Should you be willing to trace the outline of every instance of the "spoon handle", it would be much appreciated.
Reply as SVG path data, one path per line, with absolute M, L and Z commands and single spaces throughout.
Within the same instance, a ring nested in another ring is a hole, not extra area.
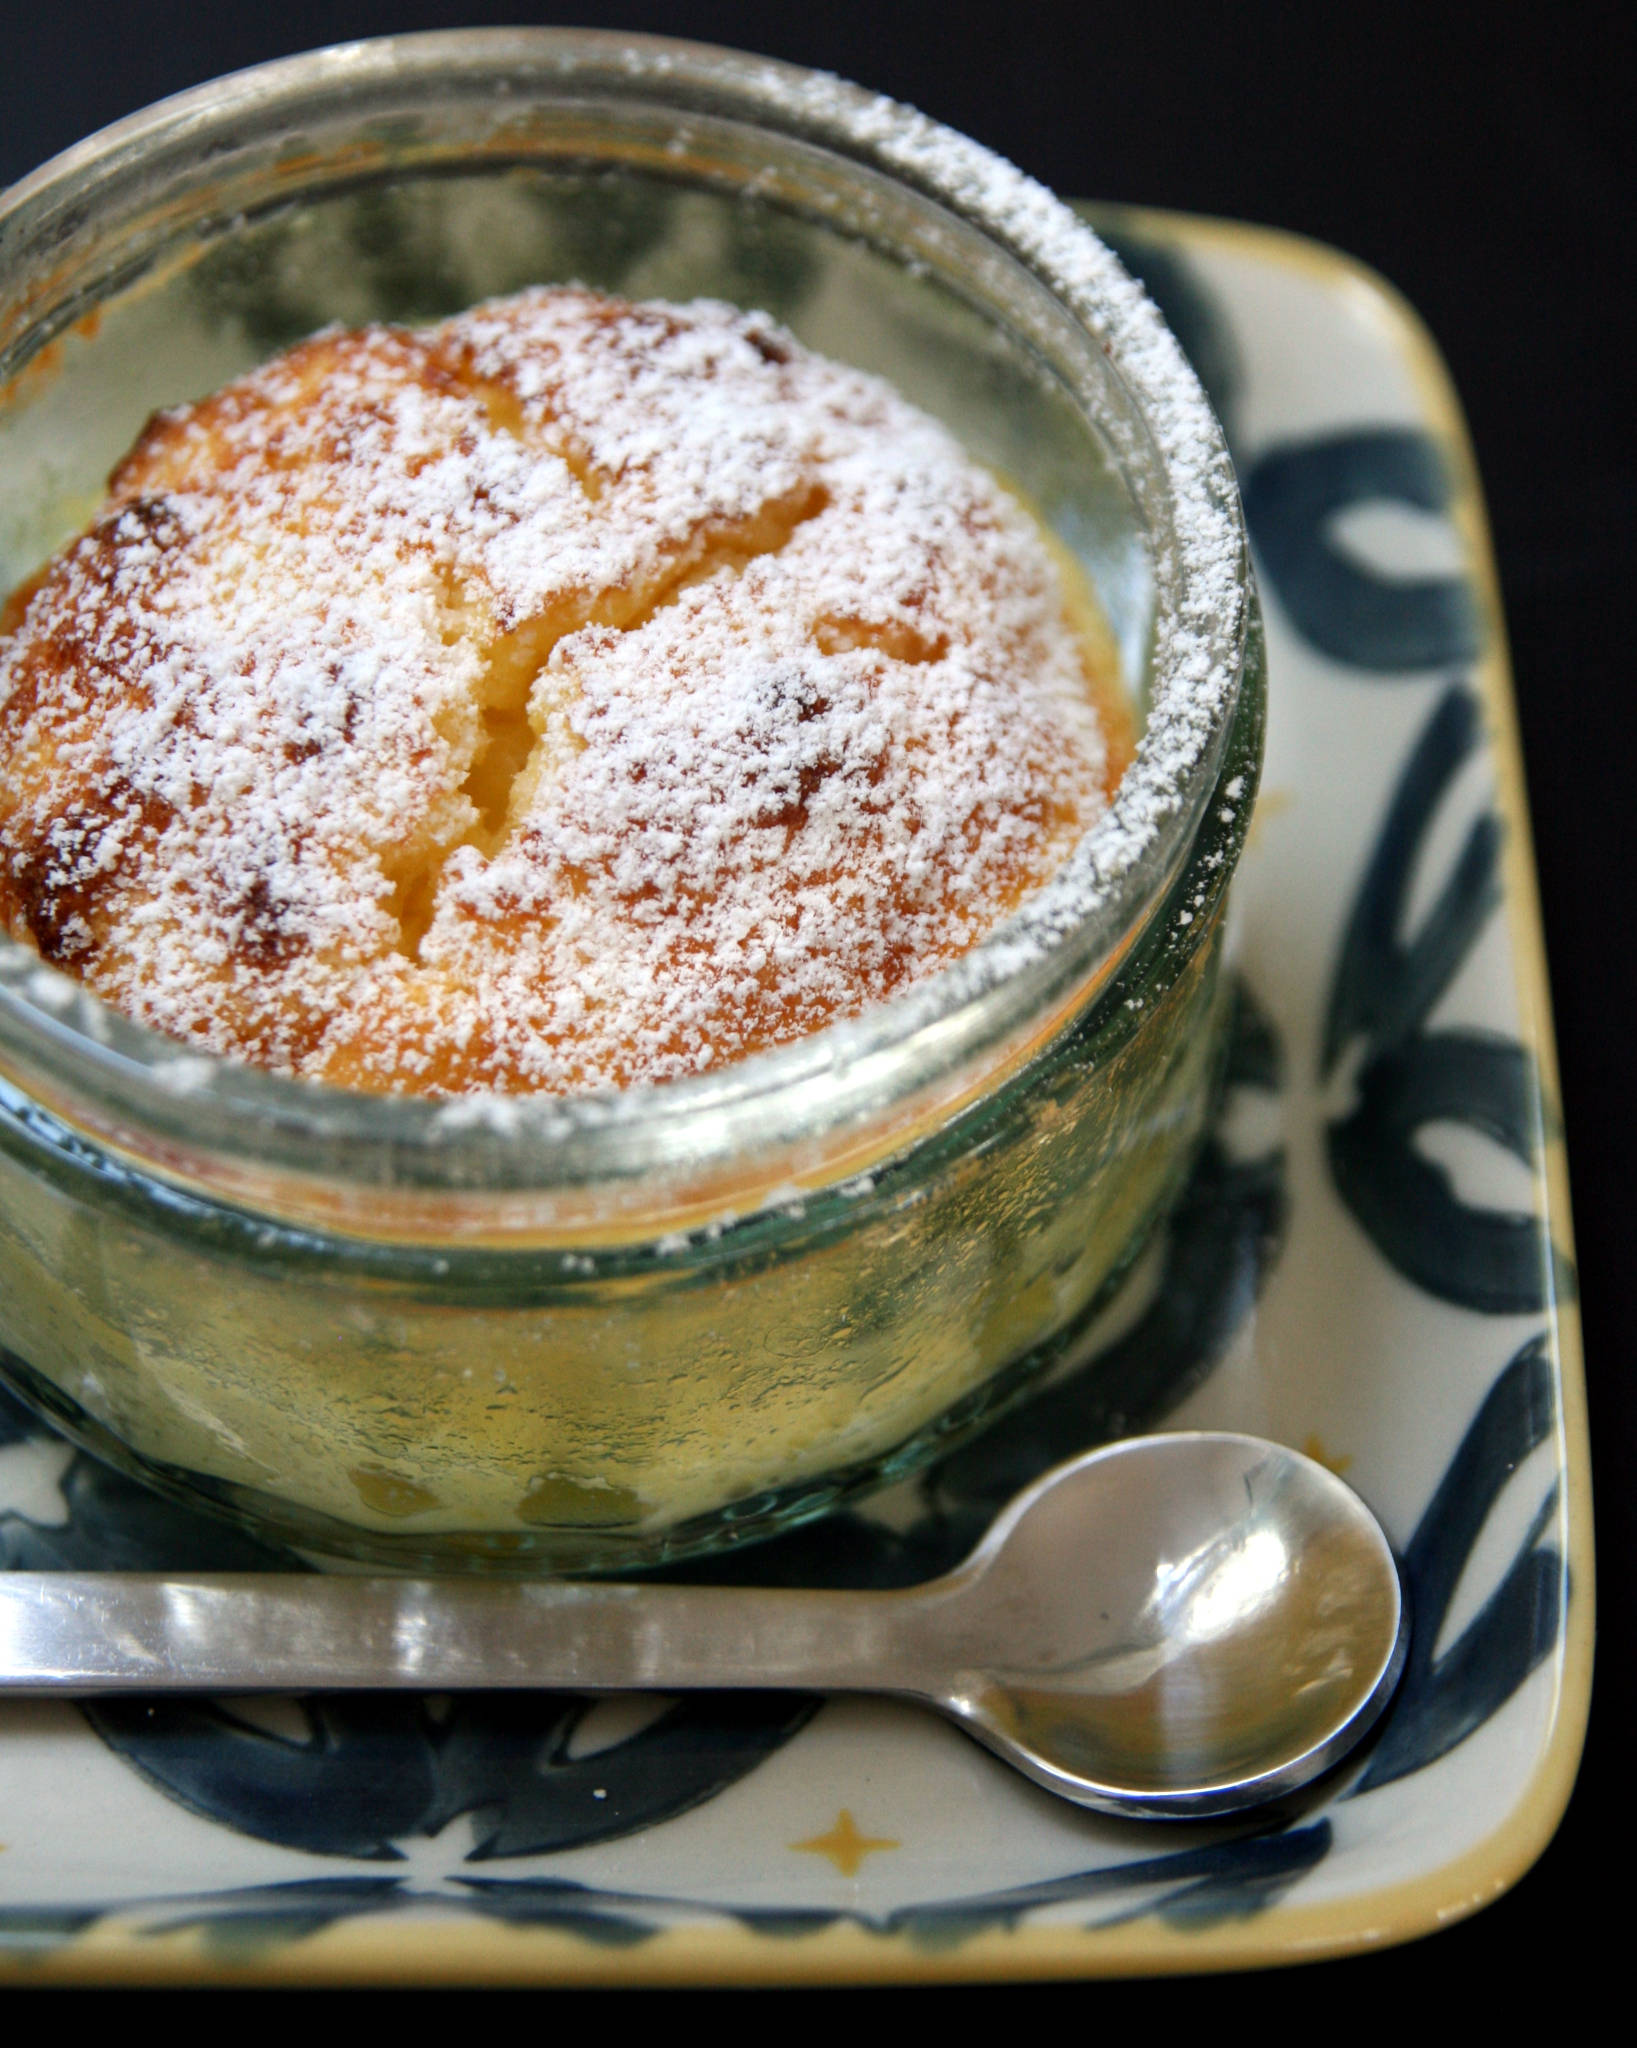
M 681 1690 L 712 1687 L 921 1691 L 922 1588 L 907 1593 L 698 1587 L 618 1583 L 431 1580 L 315 1574 L 0 1573 L 0 1693 L 72 1695 L 126 1691 L 235 1692 L 419 1688 L 436 1690 L 552 1688 Z

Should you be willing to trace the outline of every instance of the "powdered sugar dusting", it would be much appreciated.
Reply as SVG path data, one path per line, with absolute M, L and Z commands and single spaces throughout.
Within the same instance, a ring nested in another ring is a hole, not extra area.
M 1053 193 L 1001 157 L 907 106 L 830 76 L 770 63 L 746 66 L 758 99 L 795 117 L 803 128 L 888 168 L 994 234 L 1046 280 L 1095 335 L 1140 410 L 1144 430 L 1164 455 L 1168 493 L 1166 529 L 1153 534 L 1156 576 L 1163 589 L 1152 661 L 1152 692 L 1138 756 L 1112 807 L 1001 958 L 993 954 L 986 979 L 993 980 L 1093 913 L 1182 803 L 1237 684 L 1237 664 L 1222 658 L 1244 619 L 1244 545 L 1231 462 L 1219 428 L 1192 367 L 1146 294 L 1091 231 Z M 1104 420 L 1117 445 L 1122 437 L 1119 421 Z
M 109 510 L 12 604 L 0 653 L 0 903 L 10 930 L 133 1016 L 211 1051 L 371 1090 L 566 1092 L 695 1074 L 858 1012 L 966 953 L 1058 868 L 1104 814 L 1114 771 L 1087 662 L 1053 564 L 1028 517 L 935 425 L 877 380 L 808 354 L 767 319 L 710 303 L 633 306 L 574 290 L 539 290 L 415 334 L 385 328 L 318 336 L 218 395 L 155 421 L 114 479 Z

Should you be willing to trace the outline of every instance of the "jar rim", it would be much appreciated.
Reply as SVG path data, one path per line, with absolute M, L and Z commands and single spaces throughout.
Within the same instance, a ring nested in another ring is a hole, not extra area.
M 734 125 L 823 154 L 856 182 L 885 181 L 973 247 L 972 236 L 1043 289 L 1101 356 L 1129 415 L 1095 419 L 1118 459 L 1148 478 L 1154 615 L 1147 724 L 1113 801 L 1054 874 L 971 952 L 887 1001 L 796 1041 L 699 1075 L 607 1093 L 566 1096 L 383 1096 L 339 1090 L 197 1051 L 129 1020 L 10 937 L 0 937 L 0 1071 L 59 1114 L 180 1177 L 222 1184 L 212 1162 L 248 1160 L 316 1182 L 476 1191 L 583 1191 L 611 1183 L 701 1181 L 753 1158 L 834 1177 L 848 1169 L 846 1137 L 893 1107 L 902 1130 L 967 1098 L 973 1073 L 1024 1056 L 1165 899 L 1208 800 L 1239 694 L 1249 616 L 1249 558 L 1230 456 L 1196 375 L 1143 290 L 1064 202 L 988 149 L 899 103 L 819 72 L 705 45 L 599 31 L 525 29 L 443 31 L 334 46 L 242 71 L 154 105 L 77 144 L 0 196 L 0 356 L 17 357 L 66 324 L 75 239 L 93 232 L 101 202 L 128 205 L 136 187 L 182 176 L 304 113 L 370 117 L 486 89 L 515 111 L 534 102 L 621 102 Z

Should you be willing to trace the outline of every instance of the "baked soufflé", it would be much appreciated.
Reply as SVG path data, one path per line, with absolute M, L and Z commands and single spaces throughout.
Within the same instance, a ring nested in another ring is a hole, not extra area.
M 974 946 L 1050 875 L 1106 806 L 1131 749 L 1113 663 L 1084 593 L 1030 514 L 939 425 L 876 378 L 809 352 L 767 318 L 714 303 L 627 303 L 575 288 L 540 288 L 420 330 L 322 332 L 208 398 L 156 415 L 112 477 L 104 508 L 0 611 L 0 914 L 9 932 L 131 1017 L 215 1053 L 356 1089 L 441 1094 L 478 1090 L 562 1093 L 668 1080 L 789 1041 L 891 996 Z

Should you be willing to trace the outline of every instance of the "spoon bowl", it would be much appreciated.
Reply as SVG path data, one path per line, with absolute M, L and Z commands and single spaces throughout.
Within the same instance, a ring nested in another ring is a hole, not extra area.
M 1117 1442 L 1053 1470 L 1009 1505 L 970 1560 L 949 1580 L 973 1662 L 937 1703 L 1029 1777 L 1078 1803 L 1124 1814 L 1195 1816 L 1225 1812 L 1289 1793 L 1329 1768 L 1368 1732 L 1389 1700 L 1408 1650 L 1407 1612 L 1392 1551 L 1374 1516 L 1352 1490 L 1315 1460 L 1252 1437 L 1194 1432 Z
M 1037 1783 L 1075 1803 L 1124 1816 L 1189 1817 L 1226 1812 L 1287 1794 L 1336 1763 L 1381 1715 L 1404 1663 L 1408 1620 L 1387 1538 L 1359 1497 L 1318 1463 L 1271 1443 L 1233 1434 L 1175 1433 L 1120 1442 L 1056 1467 L 1013 1501 L 964 1565 L 929 1584 L 885 1592 L 564 1581 L 427 1580 L 296 1574 L 0 1573 L 0 1693 L 259 1692 L 366 1689 L 820 1689 L 908 1696 L 936 1707 Z

